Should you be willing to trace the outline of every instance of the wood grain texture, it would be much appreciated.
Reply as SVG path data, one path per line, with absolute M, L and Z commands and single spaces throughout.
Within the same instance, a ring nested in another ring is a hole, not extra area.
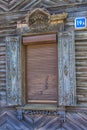
M 87 128 L 87 113 L 81 112 L 83 113 L 79 112 L 75 113 L 76 112 L 67 112 L 66 115 L 65 122 L 61 122 L 60 117 L 61 116 L 57 116 L 37 115 L 36 114 L 32 115 L 24 114 L 23 120 L 19 121 L 17 118 L 17 115 L 16 110 L 6 109 L 4 110 L 0 110 L 0 130 L 86 130 Z
M 4 12 L 8 11 L 8 0 L 0 0 L 0 12 Z
M 0 0 L 0 12 L 3 12 L 1 13 L 5 12 L 19 10 L 26 10 L 30 8 L 46 7 L 57 6 L 58 4 L 58 6 L 62 5 L 69 4 L 77 3 L 86 2 L 86 0 L 82 1 L 84 0 L 72 0 L 74 1 L 70 0 L 63 0 L 59 1 L 53 0 L 47 0 L 49 1 L 45 0 L 24 0 L 26 1 L 22 0 L 18 0 L 20 1 L 14 0 Z
M 45 43 L 43 44 L 48 43 L 56 43 L 56 34 L 46 34 L 42 35 L 38 35 L 34 36 L 33 34 L 33 36 L 29 36 L 23 37 L 23 43 L 24 45 L 35 44 L 41 44 Z
M 17 35 L 17 38 L 16 36 L 14 37 L 6 37 L 5 41 L 6 43 L 6 49 L 7 47 L 6 52 L 7 56 L 6 57 L 6 64 L 7 62 L 6 67 L 7 72 L 6 75 L 6 79 L 7 95 L 7 104 L 12 105 L 16 105 L 21 104 L 21 79 L 20 68 L 21 70 L 20 63 L 20 59 L 21 61 L 20 54 L 21 56 L 20 47 L 20 39 Z
M 2 38 L 0 38 L 0 106 L 2 106 L 6 105 L 6 45 L 4 41 L 4 37 Z
M 82 40 L 80 41 L 76 41 L 76 48 L 75 46 L 76 50 L 76 74 L 77 88 L 77 103 L 81 105 L 82 103 L 82 105 L 86 105 L 87 103 L 87 42 L 85 39 L 84 41 Z
M 74 36 L 73 29 L 71 32 L 67 32 L 59 33 L 58 38 L 58 57 L 59 55 L 58 59 L 59 73 L 59 105 L 65 105 L 65 106 L 69 105 L 73 106 L 71 105 L 75 105 L 76 99 L 75 100 L 76 92 L 76 86 L 75 71 L 75 51 Z
M 45 7 L 58 6 L 56 5 L 60 6 L 59 5 L 69 4 L 77 2 L 77 3 L 82 2 L 80 0 L 76 1 L 76 0 L 71 1 L 73 0 L 63 0 L 59 1 L 53 0 L 24 0 L 26 1 L 22 0 L 18 0 L 20 1 L 14 0 L 8 0 L 8 7 L 9 11 L 18 10 L 25 10 L 31 8 Z
M 44 103 L 48 101 L 48 103 L 51 103 L 51 101 L 55 103 L 56 100 L 57 102 L 57 93 L 58 89 L 57 76 L 57 45 L 55 43 L 51 44 L 42 44 L 42 43 L 40 44 L 27 46 L 26 49 L 26 57 L 25 55 L 26 61 L 26 78 L 27 88 L 28 102 L 34 100 L 34 101 L 37 100 L 36 102 L 38 102 L 39 99 L 39 102 L 43 103 L 44 100 Z

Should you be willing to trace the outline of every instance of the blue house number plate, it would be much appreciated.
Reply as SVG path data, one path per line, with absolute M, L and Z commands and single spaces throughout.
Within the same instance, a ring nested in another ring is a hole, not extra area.
M 78 29 L 86 28 L 86 18 L 84 17 L 79 17 L 81 18 L 76 18 L 75 21 L 75 28 Z

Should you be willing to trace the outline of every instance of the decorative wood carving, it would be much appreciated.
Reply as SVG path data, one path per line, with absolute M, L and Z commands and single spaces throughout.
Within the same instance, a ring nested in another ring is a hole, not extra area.
M 45 31 L 43 32 L 47 31 L 54 30 L 55 27 L 55 30 L 59 30 L 58 29 L 57 25 L 61 23 L 62 24 L 63 24 L 65 19 L 67 18 L 68 14 L 67 13 L 57 14 L 50 15 L 47 10 L 44 10 L 40 8 L 38 8 L 34 10 L 27 16 L 26 17 L 26 22 L 28 25 L 31 33 L 32 32 L 40 32 Z M 26 25 L 25 26 L 26 28 Z
M 46 30 L 46 29 L 49 25 L 50 19 L 50 14 L 46 11 L 43 10 L 39 8 L 38 8 L 34 10 L 27 16 L 29 17 L 26 17 L 27 24 L 28 24 L 30 29 L 34 31 L 35 29 L 35 31 Z
M 25 112 L 20 111 L 19 113 L 18 111 L 18 116 L 19 116 L 17 120 L 17 113 L 15 109 L 9 109 L 5 108 L 4 111 L 2 108 L 0 111 L 0 130 L 86 130 L 87 128 L 87 108 L 75 108 L 75 111 L 74 109 L 70 107 L 71 108 L 65 109 L 65 122 L 63 122 L 64 120 L 64 112 L 62 111 L 60 111 L 61 115 L 56 114 L 52 115 L 48 114 L 48 115 L 44 113 L 50 113 L 45 111 L 42 111 L 43 114 L 39 114 L 42 112 L 39 112 L 39 113 L 35 111 L 30 110 L 29 113 L 25 111 Z M 22 116 L 23 118 L 20 117 Z M 23 112 L 23 116 L 22 114 Z M 38 116 L 37 114 L 38 113 Z
M 15 36 L 11 37 L 6 37 L 7 54 L 7 74 L 6 79 L 7 87 L 6 85 L 7 89 L 7 103 L 10 105 L 16 105 L 21 104 L 21 84 L 20 69 L 21 69 L 20 66 L 20 41 L 19 37 Z
M 50 22 L 52 24 L 54 24 L 63 23 L 66 18 L 67 18 L 68 14 L 67 13 L 63 13 L 61 14 L 57 14 L 51 15 Z
M 54 116 L 58 117 L 59 115 L 60 119 L 58 119 L 62 122 L 61 123 L 65 122 L 65 115 L 66 117 L 65 109 L 66 108 L 63 107 L 59 108 L 59 110 L 30 110 L 21 108 L 17 108 L 17 116 L 18 120 L 23 120 L 23 116 L 26 115 L 32 116 L 30 115 L 34 116 L 38 115 L 45 116 Z
M 74 37 L 74 33 L 73 31 L 69 32 L 71 31 L 67 32 L 59 33 L 58 42 L 59 61 L 58 60 L 59 68 L 59 105 L 64 105 L 66 106 L 71 105 L 75 105 L 75 97 L 76 85 L 75 70 L 75 52 Z

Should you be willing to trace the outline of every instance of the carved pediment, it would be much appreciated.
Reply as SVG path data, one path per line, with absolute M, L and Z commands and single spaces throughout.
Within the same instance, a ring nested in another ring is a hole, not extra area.
M 34 10 L 29 14 L 27 15 L 26 19 L 27 25 L 28 25 L 30 30 L 32 31 L 32 30 L 36 32 L 36 31 L 47 30 L 49 27 L 59 23 L 63 23 L 66 18 L 67 18 L 68 14 L 67 13 L 57 14 L 50 15 L 50 13 L 46 10 L 39 8 L 38 8 Z
M 39 8 L 36 9 L 29 14 L 26 18 L 27 23 L 30 29 L 33 30 L 38 30 L 36 31 L 43 29 L 44 29 L 49 25 L 50 21 L 50 14 L 46 11 L 43 10 Z

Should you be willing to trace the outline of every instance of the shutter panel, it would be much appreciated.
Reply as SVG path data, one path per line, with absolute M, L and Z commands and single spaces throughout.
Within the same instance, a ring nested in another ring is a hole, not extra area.
M 59 59 L 58 57 L 59 61 L 58 59 L 59 73 L 59 105 L 68 106 L 70 106 L 75 105 L 76 99 L 75 101 L 76 93 L 76 83 L 75 68 L 75 46 L 74 35 L 74 31 L 72 31 L 68 32 L 70 31 L 67 32 L 59 33 L 58 42 L 58 53 Z
M 57 74 L 58 70 L 57 69 L 57 47 L 56 43 L 49 44 L 51 43 L 43 44 L 38 43 L 35 45 L 36 44 L 28 45 L 26 47 L 26 57 L 25 55 L 26 61 L 26 78 L 27 94 L 27 102 L 30 103 L 57 103 L 58 95 L 57 96 L 58 87 L 58 83 L 57 78 L 58 80 Z
M 81 41 L 83 40 L 79 41 L 76 41 L 76 81 L 77 85 L 76 83 L 77 87 L 77 103 L 81 105 L 87 105 L 87 41 L 85 40 Z
M 21 84 L 20 69 L 20 38 L 16 36 L 10 36 L 12 37 L 8 36 L 10 37 L 6 37 L 6 44 L 7 48 L 6 46 L 7 56 L 7 65 L 6 70 L 7 68 L 6 72 L 7 70 L 6 76 L 7 74 L 6 78 L 7 87 L 6 85 L 7 88 L 7 101 L 8 105 L 16 105 L 21 104 Z

